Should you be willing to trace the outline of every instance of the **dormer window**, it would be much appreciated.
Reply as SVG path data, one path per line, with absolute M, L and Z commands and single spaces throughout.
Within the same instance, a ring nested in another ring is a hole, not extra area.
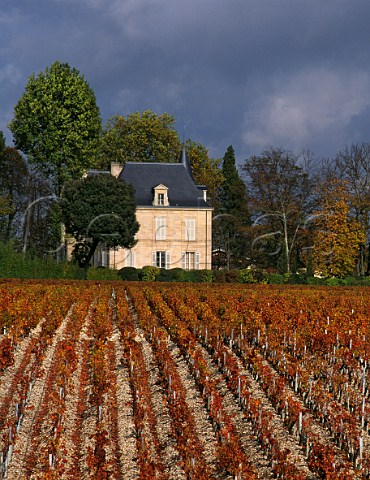
M 169 188 L 164 185 L 160 184 L 154 188 L 154 194 L 153 205 L 158 206 L 167 206 L 169 205 L 168 198 L 168 189 Z

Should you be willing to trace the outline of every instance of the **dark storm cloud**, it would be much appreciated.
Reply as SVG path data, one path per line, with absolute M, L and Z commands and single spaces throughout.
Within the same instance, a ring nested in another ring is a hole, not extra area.
M 159 113 L 166 111 L 175 115 L 180 133 L 185 122 L 187 135 L 207 146 L 213 156 L 222 156 L 228 145 L 234 144 L 239 161 L 270 146 L 276 146 L 297 150 L 308 148 L 320 155 L 332 155 L 348 143 L 369 140 L 368 128 L 370 112 L 370 30 L 367 26 L 370 13 L 370 4 L 365 0 L 213 0 L 190 0 L 186 2 L 174 0 L 42 0 L 37 2 L 5 0 L 0 16 L 1 42 L 0 96 L 1 100 L 0 128 L 10 136 L 5 127 L 12 117 L 12 110 L 22 92 L 30 74 L 44 69 L 56 60 L 65 61 L 81 71 L 94 90 L 104 121 L 116 114 L 125 114 L 150 108 Z

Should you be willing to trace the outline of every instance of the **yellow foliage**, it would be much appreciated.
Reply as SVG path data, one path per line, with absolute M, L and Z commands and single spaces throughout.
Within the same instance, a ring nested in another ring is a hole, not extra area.
M 326 277 L 344 277 L 354 272 L 359 252 L 360 245 L 365 243 L 365 233 L 363 228 L 359 222 L 350 217 L 349 196 L 346 184 L 335 180 L 326 183 L 321 194 L 321 203 L 316 223 L 315 241 L 312 260 L 315 272 L 323 275 Z
M 14 212 L 14 207 L 11 200 L 7 197 L 3 196 L 0 196 L 0 216 L 13 214 L 12 213 Z

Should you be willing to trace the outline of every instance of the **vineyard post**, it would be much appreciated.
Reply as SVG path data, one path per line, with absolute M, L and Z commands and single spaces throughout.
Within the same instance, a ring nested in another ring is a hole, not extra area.
M 362 388 L 362 392 L 363 396 L 365 396 L 366 386 L 366 361 L 365 364 L 363 367 L 363 375 Z
M 361 425 L 361 429 L 364 430 L 365 428 L 365 404 L 366 398 L 367 397 L 363 396 L 362 405 Z
M 6 469 L 7 469 L 10 462 L 12 458 L 13 447 L 12 443 L 10 446 L 9 444 L 8 452 L 6 460 Z

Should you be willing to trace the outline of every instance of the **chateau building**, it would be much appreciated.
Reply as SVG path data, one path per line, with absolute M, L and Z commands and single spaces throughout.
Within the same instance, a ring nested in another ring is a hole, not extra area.
M 194 269 L 210 269 L 212 253 L 212 207 L 208 204 L 206 194 L 206 186 L 197 186 L 192 175 L 189 160 L 184 147 L 178 163 L 128 162 L 123 166 L 113 163 L 111 167 L 111 174 L 133 185 L 137 204 L 136 216 L 140 226 L 139 230 L 136 235 L 137 244 L 131 249 L 121 249 L 106 251 L 101 248 L 97 250 L 94 260 L 95 265 L 109 266 L 118 269 L 129 266 L 139 268 L 149 265 L 167 269 L 173 268 Z

